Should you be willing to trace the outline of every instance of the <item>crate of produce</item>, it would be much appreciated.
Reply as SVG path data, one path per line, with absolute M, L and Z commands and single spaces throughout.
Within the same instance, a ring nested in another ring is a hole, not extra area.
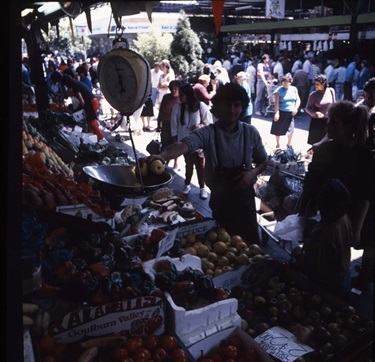
M 144 263 L 145 270 L 152 278 L 156 286 L 164 291 L 167 303 L 166 308 L 167 329 L 173 331 L 188 346 L 197 341 L 230 326 L 236 326 L 240 325 L 241 319 L 237 312 L 237 300 L 231 297 L 230 292 L 222 288 L 215 287 L 211 277 L 206 276 L 200 268 L 200 258 L 189 255 L 185 255 L 181 258 L 174 258 L 164 257 L 157 260 Z
M 293 334 L 296 338 L 296 342 L 305 346 L 304 361 L 338 361 L 340 356 L 350 355 L 354 356 L 372 343 L 373 323 L 356 311 L 354 307 L 333 295 L 305 276 L 297 272 L 289 265 L 276 262 L 272 262 L 259 280 L 250 287 L 237 287 L 232 290 L 232 295 L 238 299 L 238 313 L 247 323 L 246 330 L 255 340 L 264 333 L 268 333 L 268 339 L 272 337 L 273 328 L 279 327 Z M 290 356 L 285 356 L 280 360 L 289 361 Z

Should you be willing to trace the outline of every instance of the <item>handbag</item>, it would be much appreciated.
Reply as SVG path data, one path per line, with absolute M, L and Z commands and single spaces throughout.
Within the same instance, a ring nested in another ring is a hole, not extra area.
M 160 132 L 155 132 L 154 137 L 148 144 L 146 147 L 147 152 L 148 152 L 151 154 L 159 154 L 161 151 L 162 144 L 161 143 L 161 139 Z

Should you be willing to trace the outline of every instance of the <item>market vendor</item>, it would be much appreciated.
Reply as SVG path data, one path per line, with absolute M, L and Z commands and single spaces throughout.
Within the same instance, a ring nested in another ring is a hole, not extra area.
M 61 84 L 66 87 L 66 95 L 72 97 L 74 96 L 79 102 L 78 108 L 74 110 L 76 111 L 84 109 L 86 114 L 87 131 L 96 135 L 99 140 L 103 139 L 104 135 L 100 129 L 98 124 L 97 115 L 99 108 L 99 102 L 98 100 L 86 84 L 80 81 L 78 81 L 70 76 L 64 74 L 61 80 Z
M 211 191 L 209 204 L 214 219 L 231 234 L 239 234 L 249 244 L 259 244 L 259 234 L 256 213 L 254 185 L 258 175 L 265 170 L 267 162 L 267 154 L 258 130 L 252 125 L 240 122 L 241 117 L 249 102 L 248 94 L 239 84 L 227 83 L 219 88 L 216 94 L 212 99 L 211 113 L 216 117 L 217 122 L 195 130 L 181 140 L 170 145 L 158 155 L 152 155 L 146 158 L 140 159 L 141 166 L 144 162 L 152 163 L 156 158 L 165 163 L 182 155 L 202 148 L 206 157 L 205 174 L 205 180 Z

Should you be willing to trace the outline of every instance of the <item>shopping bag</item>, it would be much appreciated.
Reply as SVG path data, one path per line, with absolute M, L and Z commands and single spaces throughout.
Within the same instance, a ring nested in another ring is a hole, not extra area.
M 161 151 L 161 146 L 162 146 L 160 138 L 160 132 L 155 132 L 154 137 L 149 143 L 146 147 L 147 152 L 148 152 L 151 154 L 159 154 Z
M 288 215 L 285 219 L 276 223 L 274 230 L 275 235 L 283 240 L 298 241 L 302 241 L 304 238 L 303 234 L 304 228 L 305 218 L 297 214 Z

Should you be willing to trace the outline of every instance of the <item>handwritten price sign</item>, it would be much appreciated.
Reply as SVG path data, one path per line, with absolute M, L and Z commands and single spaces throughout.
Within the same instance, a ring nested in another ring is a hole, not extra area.
M 266 331 L 255 338 L 255 341 L 269 354 L 277 358 L 283 362 L 292 362 L 301 356 L 308 353 L 313 351 L 314 349 L 304 344 L 299 342 L 293 334 L 285 329 L 280 327 L 272 327 Z

